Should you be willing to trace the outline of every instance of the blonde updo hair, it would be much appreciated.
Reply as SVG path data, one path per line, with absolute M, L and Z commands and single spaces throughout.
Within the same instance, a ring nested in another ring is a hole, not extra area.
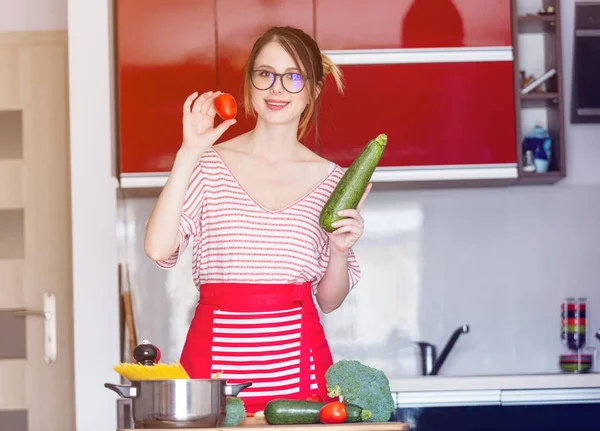
M 255 42 L 246 65 L 244 75 L 244 107 L 246 115 L 255 116 L 251 100 L 251 90 L 252 86 L 251 79 L 252 71 L 257 56 L 262 48 L 267 44 L 274 41 L 280 44 L 293 59 L 297 68 L 303 72 L 307 77 L 305 85 L 308 90 L 309 102 L 300 119 L 299 128 L 299 140 L 303 137 L 312 121 L 316 132 L 318 128 L 317 124 L 319 112 L 318 97 L 324 86 L 324 82 L 328 75 L 332 77 L 339 92 L 343 93 L 344 85 L 342 72 L 319 48 L 315 40 L 309 35 L 300 29 L 288 26 L 280 27 L 276 26 L 269 29 Z

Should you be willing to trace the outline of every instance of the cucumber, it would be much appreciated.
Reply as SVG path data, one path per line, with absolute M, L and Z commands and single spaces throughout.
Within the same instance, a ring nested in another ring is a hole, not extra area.
M 353 162 L 344 174 L 321 211 L 319 222 L 321 227 L 328 232 L 332 232 L 336 229 L 331 224 L 343 218 L 338 215 L 339 210 L 352 209 L 356 209 L 376 167 L 384 152 L 387 142 L 387 135 L 381 134 L 369 141 L 363 150 Z
M 288 399 L 275 399 L 270 401 L 265 405 L 264 412 L 265 419 L 270 425 L 311 424 L 320 423 L 319 416 L 320 408 L 326 403 L 313 401 Z
M 327 403 L 322 402 L 288 399 L 275 399 L 268 402 L 264 409 L 265 420 L 271 425 L 282 425 L 313 424 L 320 423 L 319 414 L 320 409 Z M 347 418 L 345 422 L 350 423 L 365 421 L 371 417 L 371 412 L 363 409 L 358 405 L 346 403 L 347 414 Z

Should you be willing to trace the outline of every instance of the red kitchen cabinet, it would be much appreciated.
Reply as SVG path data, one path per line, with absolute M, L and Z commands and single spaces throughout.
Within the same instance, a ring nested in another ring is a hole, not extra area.
M 478 62 L 341 66 L 347 83 L 344 96 L 338 94 L 332 82 L 328 81 L 321 102 L 319 154 L 347 168 L 369 140 L 381 133 L 388 134 L 388 144 L 379 166 L 426 166 L 516 163 L 515 117 L 512 61 L 493 62 Z
M 200 92 L 215 89 L 217 85 L 216 73 L 214 0 L 118 0 L 116 4 L 116 24 L 120 158 L 121 174 L 169 172 L 176 153 L 182 142 L 182 106 L 187 96 L 196 91 Z
M 326 50 L 360 49 L 413 48 L 511 46 L 510 0 L 376 0 L 368 2 L 361 0 L 315 0 L 315 9 L 316 37 L 321 49 Z
M 271 26 L 280 25 L 287 25 L 300 28 L 312 36 L 314 35 L 313 26 L 313 0 L 280 1 L 272 0 L 244 0 L 242 9 L 239 0 L 216 0 L 217 14 L 218 66 L 218 90 L 231 93 L 238 102 L 238 112 L 237 122 L 221 137 L 220 142 L 253 129 L 256 120 L 252 117 L 246 118 L 243 109 L 243 71 L 254 43 L 258 37 Z

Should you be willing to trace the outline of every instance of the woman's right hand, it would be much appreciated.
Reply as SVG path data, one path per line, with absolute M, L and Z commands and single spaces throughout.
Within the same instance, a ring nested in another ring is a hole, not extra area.
M 204 93 L 197 98 L 198 92 L 195 92 L 187 98 L 183 106 L 183 137 L 182 150 L 198 158 L 216 142 L 228 128 L 237 121 L 234 119 L 225 121 L 215 128 L 214 125 L 214 120 L 216 113 L 214 106 L 214 99 L 222 93 L 220 91 L 214 92 L 210 91 Z

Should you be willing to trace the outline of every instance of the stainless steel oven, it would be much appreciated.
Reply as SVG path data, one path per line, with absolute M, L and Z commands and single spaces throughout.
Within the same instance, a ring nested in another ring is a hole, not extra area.
M 575 2 L 575 15 L 573 57 L 573 81 L 571 99 L 571 123 L 600 123 L 600 2 Z

